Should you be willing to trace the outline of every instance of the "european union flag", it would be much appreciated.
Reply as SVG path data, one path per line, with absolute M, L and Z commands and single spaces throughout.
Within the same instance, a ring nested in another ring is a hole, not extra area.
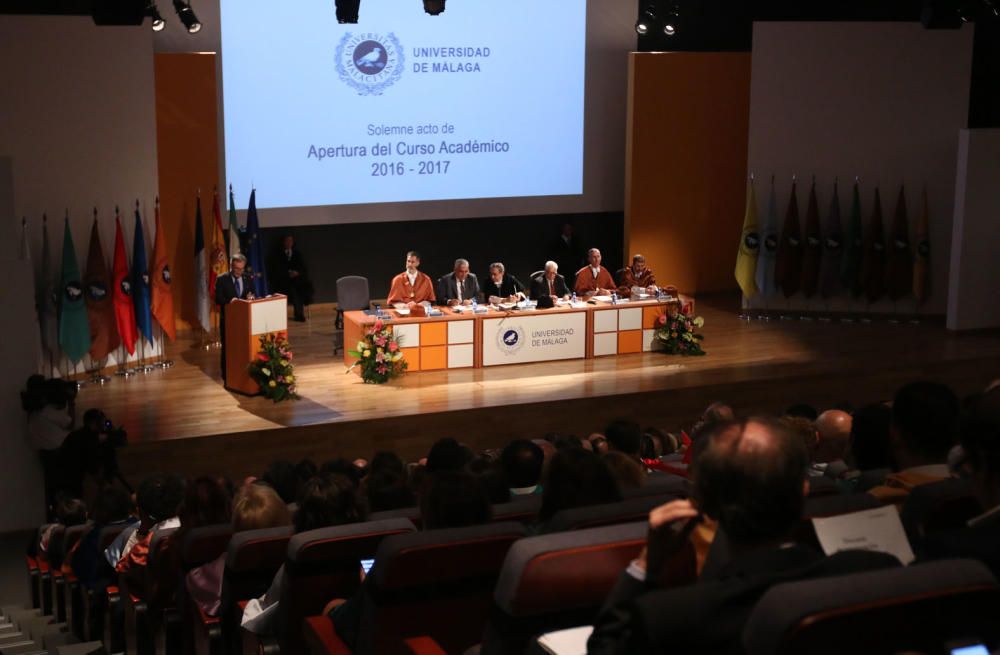
M 255 203 L 255 190 L 252 189 L 247 213 L 246 242 L 249 272 L 253 276 L 255 288 L 254 293 L 257 298 L 262 298 L 268 295 L 268 286 L 264 264 L 263 247 L 261 240 L 259 223 Z
M 133 260 L 131 273 L 136 325 L 141 333 L 152 346 L 153 343 L 150 295 L 150 280 L 145 249 L 144 231 L 137 201 L 135 213 L 135 229 L 133 249 Z

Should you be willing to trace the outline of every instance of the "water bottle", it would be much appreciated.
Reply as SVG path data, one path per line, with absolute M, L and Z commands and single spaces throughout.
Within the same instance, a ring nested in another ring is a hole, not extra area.
M 478 305 L 477 300 L 474 296 L 471 302 L 471 306 L 473 314 L 474 313 L 476 313 Z
M 376 304 L 375 307 L 375 314 L 376 318 L 380 318 L 382 317 L 382 313 L 380 304 Z
M 571 298 L 571 302 L 572 304 L 576 304 L 578 301 L 576 292 L 574 291 L 572 294 Z
M 618 297 L 617 292 L 613 290 L 611 294 L 611 304 L 615 306 L 618 302 Z

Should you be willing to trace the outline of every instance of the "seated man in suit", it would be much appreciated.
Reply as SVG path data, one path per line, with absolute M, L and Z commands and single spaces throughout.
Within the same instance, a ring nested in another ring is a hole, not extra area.
M 504 301 L 512 302 L 524 297 L 524 287 L 514 276 L 505 274 L 505 265 L 498 261 L 489 266 L 489 278 L 484 284 L 483 291 L 485 299 L 492 304 L 497 304 Z
M 245 272 L 247 258 L 243 255 L 238 253 L 231 258 L 229 273 L 217 277 L 214 291 L 215 301 L 219 308 L 220 324 L 222 377 L 224 382 L 226 381 L 226 338 L 225 307 L 237 299 L 254 299 L 254 285 L 253 278 Z
M 388 296 L 387 303 L 391 305 L 399 303 L 404 303 L 411 308 L 418 304 L 428 306 L 436 300 L 432 281 L 429 276 L 419 271 L 420 261 L 420 255 L 415 251 L 408 251 L 406 258 L 406 270 L 393 278 Z
M 683 653 L 743 653 L 741 640 L 744 625 L 758 599 L 770 586 L 782 582 L 871 570 L 900 565 L 891 555 L 866 551 L 844 551 L 828 557 L 806 546 L 790 543 L 790 535 L 801 520 L 808 484 L 806 474 L 808 456 L 803 441 L 776 420 L 756 418 L 741 422 L 718 422 L 705 436 L 704 448 L 692 464 L 693 498 L 662 504 L 650 513 L 648 545 L 628 567 L 597 618 L 588 646 L 588 654 L 672 652 Z M 703 515 L 718 521 L 733 549 L 732 559 L 688 586 L 659 588 L 665 563 L 681 548 Z
M 282 248 L 273 253 L 268 269 L 276 292 L 286 295 L 289 303 L 294 307 L 294 320 L 301 322 L 305 321 L 304 306 L 312 303 L 312 286 L 302 253 L 295 247 L 293 235 L 286 235 L 283 239 Z
M 576 272 L 575 292 L 581 296 L 588 297 L 595 295 L 607 295 L 617 288 L 609 271 L 601 265 L 601 251 L 596 248 L 591 248 L 588 252 L 588 265 Z
M 632 259 L 632 265 L 622 270 L 618 282 L 618 292 L 621 297 L 630 297 L 633 288 L 637 287 L 647 293 L 656 294 L 656 284 L 655 277 L 652 270 L 647 267 L 645 257 L 640 254 L 635 254 Z
M 464 305 L 470 305 L 473 301 L 480 302 L 480 291 L 477 276 L 469 272 L 470 266 L 467 260 L 460 258 L 454 261 L 453 272 L 439 278 L 438 283 L 438 301 L 449 306 Z
M 553 300 L 569 297 L 570 292 L 563 276 L 558 274 L 558 264 L 554 261 L 549 261 L 545 262 L 544 273 L 531 281 L 531 299 L 536 300 L 543 296 L 550 296 Z

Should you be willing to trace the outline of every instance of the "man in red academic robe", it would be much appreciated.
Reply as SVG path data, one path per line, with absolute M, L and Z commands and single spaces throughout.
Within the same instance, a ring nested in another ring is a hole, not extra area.
M 588 265 L 577 271 L 574 291 L 581 296 L 608 295 L 617 288 L 609 271 L 601 265 L 601 252 L 596 248 L 591 248 L 588 252 Z
M 393 278 L 388 296 L 387 303 L 391 305 L 398 303 L 404 303 L 411 308 L 418 304 L 430 305 L 436 300 L 432 281 L 426 274 L 419 272 L 420 256 L 416 251 L 409 251 L 406 258 L 406 270 Z
M 639 254 L 635 254 L 632 259 L 632 265 L 622 270 L 618 282 L 618 292 L 621 297 L 630 297 L 633 288 L 637 287 L 650 294 L 656 293 L 656 286 L 655 277 L 653 271 L 646 266 L 646 261 L 643 255 Z

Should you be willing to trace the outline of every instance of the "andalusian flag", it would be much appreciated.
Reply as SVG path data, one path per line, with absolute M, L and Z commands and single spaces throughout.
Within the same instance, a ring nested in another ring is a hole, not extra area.
M 92 360 L 103 360 L 120 345 L 120 339 L 115 320 L 115 309 L 113 300 L 111 275 L 106 262 L 100 237 L 96 208 L 95 207 L 84 281 L 85 297 L 92 343 L 89 350 Z
M 910 245 L 908 220 L 904 190 L 901 185 L 890 231 L 887 253 L 886 272 L 888 293 L 891 300 L 896 301 L 910 294 L 913 283 L 913 262 Z
M 748 188 L 744 222 L 736 262 L 735 277 L 745 298 L 750 298 L 758 292 L 755 280 L 757 261 L 760 246 L 757 221 L 757 211 L 755 193 L 752 176 Z
M 916 250 L 913 271 L 913 293 L 918 302 L 923 302 L 929 293 L 929 257 L 930 253 L 929 236 L 929 213 L 926 186 L 924 186 L 922 194 L 923 208 L 915 228 Z
M 857 180 L 853 187 L 852 203 L 846 233 L 844 237 L 844 247 L 841 265 L 841 283 L 844 288 L 855 297 L 860 296 L 864 288 L 860 273 L 864 242 L 859 189 Z
M 230 184 L 229 191 L 229 204 L 228 227 L 227 239 L 228 255 L 230 260 L 237 254 L 241 253 L 237 214 L 232 186 Z
M 196 202 L 196 217 L 194 241 L 194 261 L 196 292 L 196 303 L 198 322 L 204 331 L 209 332 L 211 329 L 210 304 L 208 286 L 208 275 L 207 268 L 202 215 L 199 195 Z
M 67 216 L 64 223 L 64 237 L 62 259 L 59 310 L 59 343 L 63 352 L 72 363 L 77 363 L 88 353 L 91 344 L 89 324 L 81 276 Z
M 167 254 L 169 249 L 160 220 L 159 201 L 157 197 L 155 207 L 155 236 L 153 256 L 153 268 L 151 277 L 152 313 L 164 333 L 171 342 L 176 338 L 176 330 L 172 291 L 172 276 Z
M 756 263 L 755 284 L 757 291 L 762 295 L 766 296 L 771 294 L 775 291 L 774 268 L 779 240 L 776 198 L 773 175 L 772 175 L 768 202 L 768 206 L 764 224 L 760 233 L 761 234 L 758 258 Z

